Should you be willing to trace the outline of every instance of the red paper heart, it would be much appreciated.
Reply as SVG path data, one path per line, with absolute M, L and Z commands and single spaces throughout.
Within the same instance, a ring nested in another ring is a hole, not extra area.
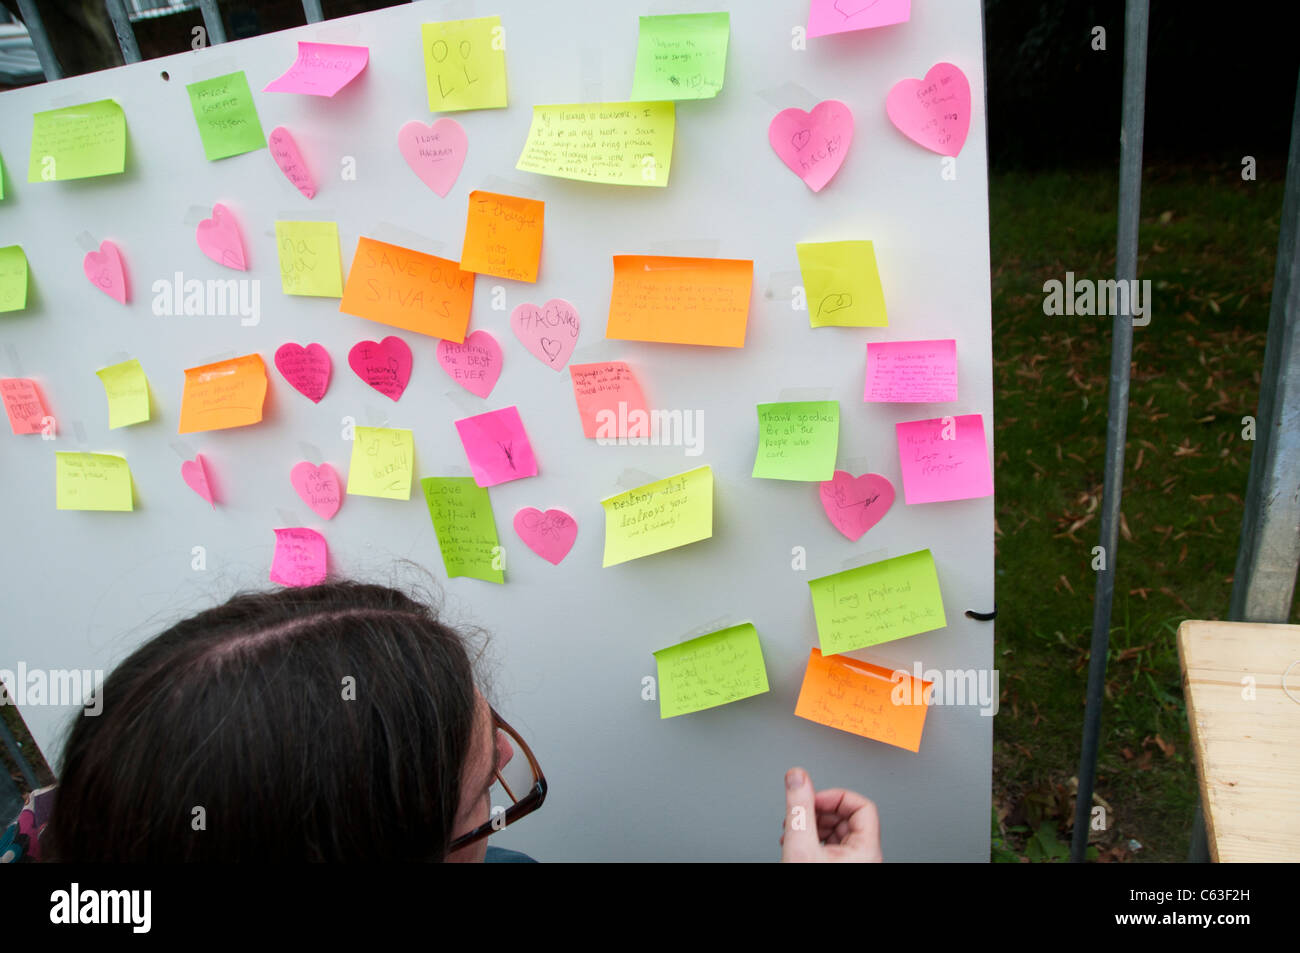
M 295 343 L 286 343 L 275 351 L 274 361 L 276 368 L 295 389 L 316 403 L 320 402 L 327 390 L 331 374 L 331 361 L 328 353 L 322 345 L 313 343 L 303 347 Z
M 411 350 L 403 339 L 390 335 L 380 342 L 361 341 L 349 351 L 349 365 L 360 378 L 381 393 L 395 401 L 399 400 L 407 385 L 411 374 L 413 359 Z

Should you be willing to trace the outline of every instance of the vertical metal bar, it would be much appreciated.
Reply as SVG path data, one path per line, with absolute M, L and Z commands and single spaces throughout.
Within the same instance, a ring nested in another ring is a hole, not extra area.
M 122 0 L 105 0 L 105 5 L 113 25 L 125 63 L 135 63 L 141 61 L 141 56 L 131 21 Z
M 18 765 L 19 769 L 27 783 L 29 790 L 34 790 L 40 786 L 32 766 L 28 764 L 21 747 L 3 719 L 0 717 L 0 738 Z
M 322 12 L 320 0 L 302 0 L 302 4 L 307 23 L 315 23 L 323 21 L 324 17 Z
M 217 0 L 198 0 L 207 36 L 208 46 L 224 43 L 227 39 Z
M 63 78 L 64 74 L 45 30 L 43 22 L 32 0 L 18 0 L 19 11 L 23 22 L 31 38 L 46 80 L 51 81 Z
M 1106 455 L 1100 538 L 1105 566 L 1097 574 L 1085 716 L 1070 860 L 1082 863 L 1086 854 L 1099 741 L 1116 567 L 1128 409 L 1133 326 L 1131 296 L 1117 296 L 1128 301 L 1129 308 L 1120 308 L 1113 321 Z M 1136 279 L 1140 206 L 1148 19 L 1148 0 L 1127 0 L 1126 9 L 1116 277 L 1121 283 Z

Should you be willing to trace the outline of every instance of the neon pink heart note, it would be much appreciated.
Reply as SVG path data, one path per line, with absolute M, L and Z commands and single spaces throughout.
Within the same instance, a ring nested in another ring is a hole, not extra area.
M 292 486 L 299 496 L 317 515 L 326 520 L 331 519 L 339 510 L 343 493 L 341 482 L 337 473 L 329 464 L 323 464 L 318 467 L 305 461 L 294 466 L 290 476 Z
M 968 135 L 971 113 L 971 98 L 969 82 L 963 72 L 952 63 L 940 62 L 930 69 L 923 80 L 905 79 L 894 85 L 887 96 L 886 109 L 891 122 L 906 136 L 926 148 L 941 155 L 956 157 L 961 150 Z
M 327 350 L 319 343 L 312 343 L 304 347 L 292 342 L 283 345 L 275 351 L 274 360 L 275 366 L 290 385 L 315 403 L 319 403 L 327 391 L 332 369 L 331 361 Z
M 467 156 L 467 138 L 463 128 L 454 119 L 442 118 L 429 125 L 416 121 L 408 122 L 399 129 L 398 142 L 400 151 L 409 166 L 426 185 L 442 197 L 448 194 L 458 177 Z
M 83 271 L 93 285 L 121 304 L 127 304 L 127 284 L 125 271 L 120 251 L 112 241 L 106 240 L 101 242 L 99 251 L 88 252 L 83 259 Z
M 404 340 L 395 336 L 388 336 L 380 342 L 361 341 L 349 351 L 349 366 L 364 381 L 381 393 L 395 401 L 399 400 L 407 385 L 412 371 L 413 358 L 411 350 Z
M 200 249 L 206 256 L 221 265 L 238 270 L 247 270 L 242 238 L 233 215 L 224 205 L 218 203 L 213 206 L 212 217 L 201 221 L 196 228 L 196 238 Z
M 437 359 L 444 370 L 455 382 L 481 398 L 488 397 L 499 378 L 503 367 L 503 354 L 499 344 L 491 334 L 482 330 L 477 330 L 466 336 L 462 343 L 441 339 L 437 347 Z
M 201 454 L 196 454 L 195 460 L 183 461 L 181 468 L 181 474 L 184 482 L 215 509 L 214 495 L 207 477 L 205 462 Z
M 314 181 L 299 148 L 288 130 L 281 125 L 273 130 L 268 140 L 270 152 L 277 165 L 289 181 L 308 199 L 312 199 L 317 191 Z
M 559 372 L 563 369 L 575 348 L 581 322 L 575 306 L 562 299 L 550 299 L 543 307 L 528 302 L 518 306 L 511 312 L 511 326 L 516 336 L 528 351 L 548 366 Z
M 822 505 L 832 524 L 851 541 L 856 541 L 881 519 L 890 508 L 895 500 L 895 490 L 888 479 L 878 474 L 869 473 L 855 478 L 846 471 L 835 470 L 832 480 L 821 483 L 819 489 Z
M 769 125 L 769 143 L 780 159 L 815 192 L 820 191 L 837 172 L 843 163 L 853 137 L 854 121 L 849 107 L 840 101 L 829 100 L 818 103 L 810 114 L 795 107 L 779 112 Z
M 909 21 L 911 9 L 911 0 L 811 0 L 807 36 L 813 37 L 890 25 Z
M 328 549 L 324 537 L 316 531 L 308 528 L 282 528 L 275 530 L 276 544 L 270 574 L 270 580 L 285 586 L 298 587 L 315 585 L 324 581 L 327 574 Z
M 576 539 L 577 525 L 572 516 L 563 510 L 549 509 L 545 512 L 529 507 L 517 511 L 513 521 L 514 529 L 524 543 L 538 555 L 555 565 L 559 564 L 569 553 Z

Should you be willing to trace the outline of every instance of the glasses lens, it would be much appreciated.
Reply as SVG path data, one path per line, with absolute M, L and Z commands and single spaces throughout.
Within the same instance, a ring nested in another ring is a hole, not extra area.
M 507 760 L 498 766 L 500 777 L 493 786 L 492 794 L 494 807 L 498 805 L 508 807 L 515 801 L 523 799 L 531 790 L 536 779 L 527 757 L 517 740 L 503 730 L 498 729 L 497 737 L 498 757 Z

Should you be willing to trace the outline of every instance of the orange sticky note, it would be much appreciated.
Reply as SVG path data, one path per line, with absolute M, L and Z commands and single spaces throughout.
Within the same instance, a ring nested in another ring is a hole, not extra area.
M 931 682 L 922 681 L 902 671 L 894 671 L 854 659 L 837 655 L 823 656 L 819 649 L 813 647 L 795 710 L 797 716 L 914 752 L 918 751 L 928 707 Z
M 229 360 L 187 369 L 180 414 L 179 434 L 230 428 L 258 423 L 262 420 L 263 404 L 267 389 L 266 367 L 259 354 L 251 354 Z
M 360 237 L 338 310 L 343 312 L 406 330 L 459 342 L 464 340 L 472 309 L 475 276 L 453 261 L 364 237 Z
M 472 191 L 469 196 L 469 210 L 460 266 L 466 270 L 508 279 L 536 282 L 541 256 L 545 202 L 484 191 Z
M 614 278 L 606 338 L 733 347 L 743 347 L 753 279 L 753 262 L 749 260 L 647 256 L 613 256 Z

